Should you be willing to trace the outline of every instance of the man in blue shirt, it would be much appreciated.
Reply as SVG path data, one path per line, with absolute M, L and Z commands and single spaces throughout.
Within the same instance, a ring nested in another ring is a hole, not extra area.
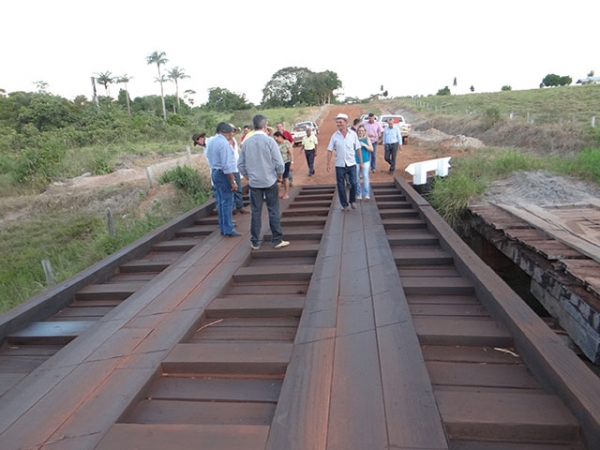
M 327 172 L 331 172 L 331 164 L 332 152 L 336 151 L 335 160 L 336 177 L 338 194 L 343 210 L 346 211 L 348 207 L 345 182 L 348 178 L 350 186 L 349 201 L 352 209 L 356 209 L 357 174 L 356 165 L 357 156 L 362 169 L 362 155 L 360 151 L 361 145 L 355 132 L 347 128 L 348 118 L 347 114 L 339 113 L 335 119 L 336 125 L 338 129 L 332 136 L 328 146 L 327 163 Z
M 206 151 L 206 155 L 211 171 L 211 176 L 218 213 L 220 233 L 224 236 L 241 236 L 241 233 L 235 230 L 232 215 L 234 192 L 238 189 L 234 175 L 237 170 L 234 151 L 229 142 L 234 133 L 233 127 L 229 123 L 222 122 L 217 125 L 216 135 L 209 141 Z
M 396 164 L 397 153 L 402 144 L 402 137 L 399 128 L 394 127 L 394 121 L 391 117 L 388 121 L 388 126 L 384 129 L 383 136 L 383 142 L 385 151 L 384 156 L 385 161 L 390 164 L 389 174 L 394 175 Z

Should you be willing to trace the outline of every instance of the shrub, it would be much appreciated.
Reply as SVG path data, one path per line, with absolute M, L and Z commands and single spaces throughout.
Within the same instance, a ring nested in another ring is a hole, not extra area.
M 162 174 L 159 180 L 161 184 L 171 183 L 176 187 L 184 191 L 189 195 L 195 198 L 207 198 L 210 185 L 203 179 L 198 171 L 188 166 L 177 166 L 177 167 Z

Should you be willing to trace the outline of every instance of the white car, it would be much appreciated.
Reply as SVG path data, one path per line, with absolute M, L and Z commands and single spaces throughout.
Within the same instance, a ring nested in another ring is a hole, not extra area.
M 402 115 L 383 115 L 379 117 L 379 121 L 384 127 L 388 125 L 389 118 L 394 121 L 394 126 L 400 129 L 402 135 L 404 140 L 406 140 L 410 134 L 412 127 L 411 125 L 407 123 Z
M 369 117 L 369 114 L 363 114 L 360 118 L 361 122 L 367 122 Z M 380 120 L 379 119 L 377 115 L 374 115 L 374 119 L 376 122 Z
M 293 127 L 306 126 L 310 126 L 312 129 L 315 135 L 318 135 L 318 126 L 315 122 L 309 121 L 302 121 L 304 122 L 299 122 Z

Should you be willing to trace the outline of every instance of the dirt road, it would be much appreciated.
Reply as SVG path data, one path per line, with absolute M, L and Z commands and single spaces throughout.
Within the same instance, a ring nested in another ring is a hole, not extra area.
M 348 115 L 351 121 L 370 111 L 365 111 L 359 106 L 330 106 L 318 120 L 319 129 L 317 153 L 315 160 L 315 176 L 308 177 L 308 170 L 303 151 L 299 148 L 294 149 L 295 160 L 293 178 L 295 185 L 306 185 L 335 184 L 335 170 L 327 174 L 326 167 L 327 147 L 332 135 L 337 129 L 334 119 L 338 113 L 344 113 Z M 398 153 L 398 163 L 396 167 L 396 175 L 404 176 L 407 180 L 412 181 L 412 176 L 403 171 L 409 164 L 430 159 L 437 158 L 433 151 L 417 145 L 404 145 Z M 379 144 L 377 148 L 377 171 L 370 174 L 370 182 L 382 182 L 389 181 L 393 178 L 389 174 L 389 165 L 384 159 L 383 145 Z

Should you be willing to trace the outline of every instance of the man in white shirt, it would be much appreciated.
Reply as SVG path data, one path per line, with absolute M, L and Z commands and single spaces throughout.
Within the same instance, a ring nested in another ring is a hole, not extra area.
M 347 127 L 348 121 L 348 115 L 341 113 L 336 116 L 335 120 L 338 130 L 332 136 L 328 146 L 327 163 L 327 171 L 331 173 L 331 159 L 334 150 L 336 152 L 335 159 L 336 178 L 338 195 L 344 212 L 348 209 L 348 200 L 346 194 L 345 180 L 348 179 L 350 186 L 349 200 L 351 208 L 356 210 L 356 198 L 357 184 L 356 173 L 356 158 L 357 154 L 362 169 L 362 155 L 360 151 L 361 146 L 356 133 Z

